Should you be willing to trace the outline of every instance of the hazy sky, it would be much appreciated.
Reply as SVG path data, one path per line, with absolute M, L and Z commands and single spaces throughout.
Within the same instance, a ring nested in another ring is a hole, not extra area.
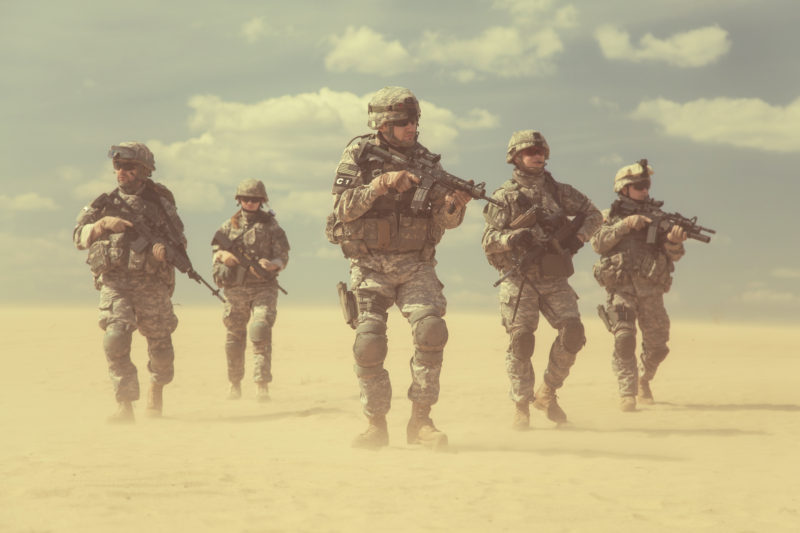
M 197 271 L 210 280 L 210 240 L 217 227 L 235 211 L 234 186 L 247 176 L 262 179 L 292 246 L 290 263 L 280 282 L 291 293 L 280 304 L 336 303 L 335 282 L 348 278 L 347 262 L 323 234 L 334 171 L 347 140 L 367 130 L 366 101 L 385 85 L 409 86 L 422 102 L 421 143 L 441 154 L 445 169 L 468 180 L 485 181 L 490 192 L 508 178 L 512 169 L 503 158 L 512 131 L 531 128 L 543 131 L 551 147 L 550 172 L 587 194 L 601 210 L 611 204 L 613 176 L 618 168 L 646 156 L 655 169 L 652 196 L 718 232 L 709 245 L 690 240 L 667 301 L 672 318 L 800 320 L 800 255 L 795 213 L 800 193 L 800 41 L 796 29 L 800 6 L 795 0 L 607 0 L 603 1 L 497 0 L 290 2 L 248 1 L 202 2 L 0 1 L 0 157 L 3 188 L 0 192 L 0 302 L 97 303 L 84 253 L 73 249 L 71 234 L 79 209 L 116 185 L 106 153 L 110 145 L 127 140 L 145 141 L 156 155 L 155 179 L 172 188 L 188 232 L 189 252 Z M 483 202 L 473 201 L 462 226 L 446 234 L 436 257 L 451 309 L 497 309 L 496 276 L 480 249 Z M 585 315 L 605 298 L 590 273 L 597 256 L 588 246 L 577 257 L 573 284 Z M 174 299 L 178 304 L 215 303 L 205 289 L 182 275 Z

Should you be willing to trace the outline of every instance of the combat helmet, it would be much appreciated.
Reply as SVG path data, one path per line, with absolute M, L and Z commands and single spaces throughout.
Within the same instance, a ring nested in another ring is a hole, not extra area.
M 107 156 L 113 160 L 128 160 L 137 162 L 146 168 L 149 172 L 148 177 L 155 169 L 154 155 L 147 146 L 143 143 L 132 141 L 123 142 L 118 145 L 112 145 Z
M 654 173 L 653 167 L 648 164 L 647 159 L 643 159 L 636 163 L 622 167 L 616 174 L 614 180 L 614 192 L 619 193 L 623 190 L 625 186 L 641 181 L 649 180 Z
M 237 200 L 241 197 L 252 197 L 261 199 L 263 203 L 268 203 L 268 196 L 264 185 L 262 181 L 251 178 L 241 181 L 237 188 L 235 198 Z
M 532 146 L 540 146 L 544 148 L 545 152 L 545 159 L 549 159 L 550 151 L 549 146 L 544 136 L 538 130 L 521 130 L 513 133 L 509 141 L 506 160 L 510 164 L 514 164 L 514 157 L 521 151 Z
M 367 126 L 376 131 L 385 123 L 404 120 L 413 120 L 418 122 L 421 115 L 419 103 L 414 94 L 407 88 L 392 86 L 388 86 L 377 91 L 368 104 L 368 114 L 369 118 Z

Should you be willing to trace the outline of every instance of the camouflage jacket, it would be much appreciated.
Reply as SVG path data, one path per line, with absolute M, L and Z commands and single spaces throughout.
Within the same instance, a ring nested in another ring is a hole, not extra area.
M 410 206 L 416 187 L 402 193 L 391 190 L 386 195 L 377 195 L 368 184 L 382 173 L 404 169 L 394 164 L 388 164 L 379 159 L 356 160 L 362 142 L 380 144 L 379 136 L 367 135 L 347 146 L 337 167 L 333 188 L 334 206 L 326 227 L 326 235 L 330 242 L 340 245 L 345 256 L 363 266 L 380 270 L 380 265 L 393 256 L 425 261 L 433 259 L 436 245 L 441 239 L 446 229 L 454 228 L 461 224 L 464 216 L 464 208 L 448 214 L 444 192 L 438 188 L 433 188 L 428 197 L 428 205 L 417 214 L 410 212 Z M 418 143 L 402 153 L 406 156 L 416 158 L 436 158 L 424 147 Z
M 266 259 L 273 263 L 280 265 L 282 270 L 288 264 L 290 247 L 285 233 L 274 216 L 274 212 L 260 210 L 253 214 L 246 213 L 241 210 L 223 223 L 219 230 L 236 244 L 241 245 L 247 256 L 257 259 Z M 229 267 L 225 266 L 222 262 L 212 259 L 212 271 L 214 279 L 218 286 L 224 287 L 241 286 L 258 286 L 276 282 L 278 271 L 273 271 L 274 275 L 267 279 L 262 279 L 240 265 Z M 221 248 L 216 244 L 212 244 L 212 253 L 216 253 Z
M 73 241 L 77 248 L 90 250 L 86 261 L 95 277 L 95 285 L 98 289 L 111 280 L 143 275 L 155 277 L 163 281 L 172 289 L 175 278 L 174 267 L 168 263 L 156 260 L 152 254 L 152 245 L 136 252 L 131 246 L 137 236 L 132 228 L 120 233 L 106 233 L 96 241 L 89 243 L 88 239 L 94 223 L 105 216 L 113 216 L 128 220 L 134 218 L 126 208 L 107 205 L 99 208 L 90 205 L 83 208 L 77 218 L 77 223 L 73 232 Z M 137 215 L 141 215 L 152 222 L 152 227 L 158 227 L 174 236 L 175 240 L 185 247 L 187 242 L 184 233 L 184 226 L 177 212 L 172 193 L 163 185 L 146 178 L 143 188 L 135 194 L 127 194 L 118 189 L 112 192 L 110 196 L 118 195 Z
M 638 291 L 653 290 L 667 292 L 671 287 L 675 261 L 679 260 L 686 252 L 682 243 L 673 243 L 665 239 L 652 243 L 646 243 L 647 227 L 632 231 L 624 221 L 627 215 L 611 209 L 603 210 L 604 222 L 591 239 L 592 248 L 602 256 L 594 266 L 594 275 L 599 284 L 610 290 L 618 289 L 624 285 L 634 284 Z
M 537 241 L 545 242 L 559 227 L 567 222 L 567 218 L 583 213 L 586 217 L 577 234 L 587 240 L 601 224 L 602 216 L 600 212 L 586 196 L 568 184 L 557 182 L 546 170 L 541 176 L 534 176 L 515 169 L 511 178 L 502 184 L 493 194 L 494 198 L 504 203 L 506 207 L 498 207 L 488 202 L 484 208 L 485 228 L 482 240 L 483 249 L 490 264 L 502 272 L 513 265 L 516 253 L 508 243 L 510 236 L 519 231 L 528 230 Z M 515 228 L 509 226 L 524 213 L 528 212 L 533 208 L 538 208 L 540 215 Z M 529 274 L 538 277 L 538 269 L 534 266 Z

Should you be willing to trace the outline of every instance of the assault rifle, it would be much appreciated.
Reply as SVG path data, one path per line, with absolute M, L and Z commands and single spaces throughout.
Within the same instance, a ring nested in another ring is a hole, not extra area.
M 716 234 L 715 230 L 697 225 L 697 217 L 688 218 L 678 213 L 668 213 L 660 210 L 664 202 L 650 199 L 640 203 L 626 197 L 620 197 L 612 207 L 623 215 L 640 214 L 652 219 L 647 228 L 646 243 L 651 244 L 656 243 L 658 236 L 666 234 L 675 226 L 683 228 L 689 238 L 706 243 L 710 242 L 711 237 L 705 233 Z
M 411 211 L 416 214 L 425 207 L 427 198 L 432 188 L 438 186 L 450 191 L 463 191 L 468 193 L 472 198 L 485 200 L 502 208 L 504 203 L 487 196 L 484 182 L 476 184 L 472 181 L 466 181 L 441 169 L 436 166 L 440 158 L 439 154 L 432 160 L 417 158 L 410 158 L 396 152 L 388 150 L 369 142 L 363 142 L 356 156 L 356 161 L 361 161 L 365 158 L 374 157 L 388 163 L 394 163 L 403 167 L 420 178 L 420 182 L 416 186 L 416 191 L 411 203 Z M 454 209 L 451 205 L 450 212 Z
M 276 278 L 278 274 L 268 271 L 259 264 L 259 258 L 248 253 L 240 243 L 233 241 L 221 231 L 218 230 L 213 237 L 211 245 L 217 244 L 220 248 L 233 254 L 245 269 L 251 269 L 259 276 L 264 279 Z M 276 283 L 279 290 L 288 296 L 288 292 L 282 287 Z
M 579 212 L 573 219 L 563 225 L 549 238 L 531 247 L 514 262 L 514 266 L 492 285 L 496 287 L 513 275 L 521 276 L 521 281 L 512 317 L 512 324 L 515 319 L 526 282 L 538 294 L 537 289 L 526 273 L 534 264 L 539 263 L 542 271 L 553 271 L 568 277 L 575 272 L 570 258 L 585 244 L 576 237 L 577 232 L 582 226 L 586 217 L 585 213 Z M 544 300 L 540 298 L 540 305 L 546 305 Z
M 93 208 L 101 209 L 107 206 L 112 209 L 120 209 L 128 215 L 127 219 L 133 226 L 125 231 L 132 231 L 131 249 L 138 253 L 142 252 L 157 243 L 162 244 L 165 248 L 166 262 L 172 265 L 181 272 L 186 274 L 199 284 L 203 284 L 221 301 L 225 304 L 225 300 L 221 295 L 219 289 L 215 289 L 194 270 L 191 262 L 179 237 L 168 222 L 157 222 L 146 216 L 135 211 L 115 190 L 110 194 L 105 193 L 100 196 L 91 204 Z

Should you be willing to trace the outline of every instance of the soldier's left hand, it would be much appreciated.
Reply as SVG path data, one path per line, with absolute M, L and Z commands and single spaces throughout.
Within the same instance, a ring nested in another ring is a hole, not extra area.
M 471 195 L 464 191 L 454 191 L 448 193 L 445 197 L 445 201 L 446 205 L 450 206 L 454 206 L 458 210 L 464 208 L 468 202 L 472 200 Z
M 258 260 L 259 264 L 262 268 L 263 268 L 268 271 L 273 271 L 280 270 L 280 266 L 276 264 L 269 261 L 268 259 L 263 258 Z
M 686 232 L 682 227 L 675 225 L 669 232 L 667 236 L 668 240 L 673 243 L 678 244 L 684 241 L 688 238 Z
M 166 249 L 163 243 L 155 243 L 152 247 L 152 254 L 155 259 L 160 262 L 164 262 L 166 258 Z

